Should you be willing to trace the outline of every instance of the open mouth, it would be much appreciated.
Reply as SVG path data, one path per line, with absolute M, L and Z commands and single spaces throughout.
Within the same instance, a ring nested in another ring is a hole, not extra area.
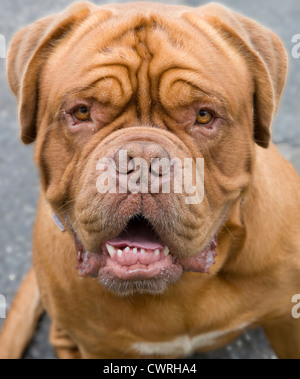
M 80 277 L 90 277 L 99 278 L 100 282 L 108 286 L 113 282 L 116 283 L 150 281 L 148 280 L 162 281 L 166 284 L 176 282 L 181 277 L 183 270 L 205 273 L 209 273 L 209 269 L 214 263 L 214 259 L 216 255 L 217 239 L 217 235 L 215 235 L 207 247 L 202 252 L 191 258 L 181 259 L 172 253 L 167 246 L 163 243 L 158 234 L 147 220 L 142 217 L 133 217 L 121 234 L 114 238 L 110 239 L 102 244 L 102 251 L 96 254 L 86 251 L 83 245 L 75 235 L 75 243 L 77 251 L 77 267 Z

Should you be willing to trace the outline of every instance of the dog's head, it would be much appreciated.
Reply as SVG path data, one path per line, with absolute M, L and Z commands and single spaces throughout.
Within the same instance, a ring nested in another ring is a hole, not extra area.
M 48 17 L 20 31 L 12 41 L 8 59 L 8 75 L 11 86 L 18 99 L 22 139 L 24 143 L 36 142 L 35 158 L 40 169 L 43 190 L 54 211 L 65 221 L 74 238 L 80 275 L 97 277 L 104 286 L 120 294 L 161 292 L 170 284 L 179 280 L 183 270 L 208 273 L 216 255 L 217 235 L 232 206 L 245 195 L 252 178 L 256 145 L 267 149 L 270 139 L 270 126 L 278 105 L 285 81 L 287 58 L 280 40 L 272 33 L 258 24 L 219 5 L 213 4 L 194 9 L 143 3 L 97 7 L 89 3 L 78 3 L 58 15 Z

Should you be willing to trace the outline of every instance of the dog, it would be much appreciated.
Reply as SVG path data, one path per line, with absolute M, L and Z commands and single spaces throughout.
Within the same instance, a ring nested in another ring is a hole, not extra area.
M 263 26 L 218 4 L 210 4 L 196 8 L 146 3 L 98 6 L 84 2 L 74 4 L 62 13 L 47 17 L 21 30 L 12 40 L 8 55 L 8 79 L 19 105 L 20 137 L 24 144 L 35 142 L 35 160 L 40 172 L 41 192 L 34 231 L 33 266 L 17 294 L 0 337 L 1 358 L 20 358 L 34 331 L 39 318 L 45 309 L 52 321 L 50 339 L 59 358 L 177 358 L 222 347 L 248 328 L 262 326 L 278 358 L 300 358 L 300 320 L 292 315 L 292 299 L 300 290 L 300 180 L 295 170 L 278 152 L 271 140 L 271 124 L 279 105 L 286 79 L 287 54 L 279 38 Z M 191 187 L 197 192 L 202 187 L 195 202 L 187 186 L 177 191 L 180 180 L 174 162 L 190 162 Z M 104 191 L 113 183 L 118 185 L 117 191 Z M 151 191 L 152 178 L 156 178 L 157 191 Z M 137 159 L 147 165 L 141 171 Z M 202 180 L 195 185 L 198 172 Z M 150 172 L 151 179 L 140 176 Z M 162 191 L 165 184 L 171 191 Z

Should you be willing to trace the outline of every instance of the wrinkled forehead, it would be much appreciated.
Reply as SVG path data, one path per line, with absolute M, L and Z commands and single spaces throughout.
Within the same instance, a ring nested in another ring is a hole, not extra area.
M 176 13 L 174 9 L 171 15 L 164 15 L 154 11 L 147 14 L 133 12 L 123 15 L 121 11 L 116 15 L 109 11 L 100 11 L 87 20 L 54 51 L 47 63 L 47 68 L 44 72 L 44 84 L 55 98 L 84 89 L 95 88 L 101 99 L 121 106 L 133 96 L 149 93 L 152 101 L 166 102 L 168 106 L 184 105 L 191 102 L 197 92 L 201 92 L 209 96 L 223 97 L 225 102 L 235 96 L 237 101 L 251 86 L 251 76 L 245 57 L 230 47 L 224 39 L 203 19 L 196 25 L 189 20 L 189 14 L 181 10 Z M 172 99 L 172 91 L 177 93 L 176 99 Z M 180 92 L 176 89 L 180 85 Z

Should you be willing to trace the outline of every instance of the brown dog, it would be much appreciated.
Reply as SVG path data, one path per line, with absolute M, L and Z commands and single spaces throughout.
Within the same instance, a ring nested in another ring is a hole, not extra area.
M 147 3 L 139 3 L 98 7 L 88 3 L 78 3 L 61 14 L 48 17 L 20 31 L 12 41 L 8 59 L 8 75 L 11 86 L 18 99 L 22 142 L 35 142 L 35 159 L 40 171 L 42 189 L 34 235 L 34 268 L 27 277 L 15 301 L 0 338 L 1 357 L 19 357 L 32 333 L 43 306 L 52 318 L 51 340 L 61 358 L 183 357 L 194 351 L 212 350 L 227 343 L 247 328 L 262 324 L 279 358 L 300 358 L 300 320 L 292 316 L 292 297 L 300 291 L 300 180 L 292 166 L 281 157 L 270 141 L 272 119 L 278 107 L 286 78 L 287 58 L 281 42 L 274 34 L 253 21 L 215 4 L 195 9 Z M 186 200 L 189 192 L 185 189 L 180 194 L 171 186 L 170 194 L 160 191 L 163 183 L 169 183 L 175 175 L 171 165 L 168 176 L 154 159 L 204 159 L 204 196 L 201 202 L 189 204 Z M 138 171 L 135 158 L 142 158 L 158 179 L 159 191 L 135 191 L 101 192 L 96 184 L 100 175 L 107 173 L 106 184 L 113 177 L 116 183 L 129 182 Z M 113 173 L 98 164 L 105 157 L 117 170 Z

